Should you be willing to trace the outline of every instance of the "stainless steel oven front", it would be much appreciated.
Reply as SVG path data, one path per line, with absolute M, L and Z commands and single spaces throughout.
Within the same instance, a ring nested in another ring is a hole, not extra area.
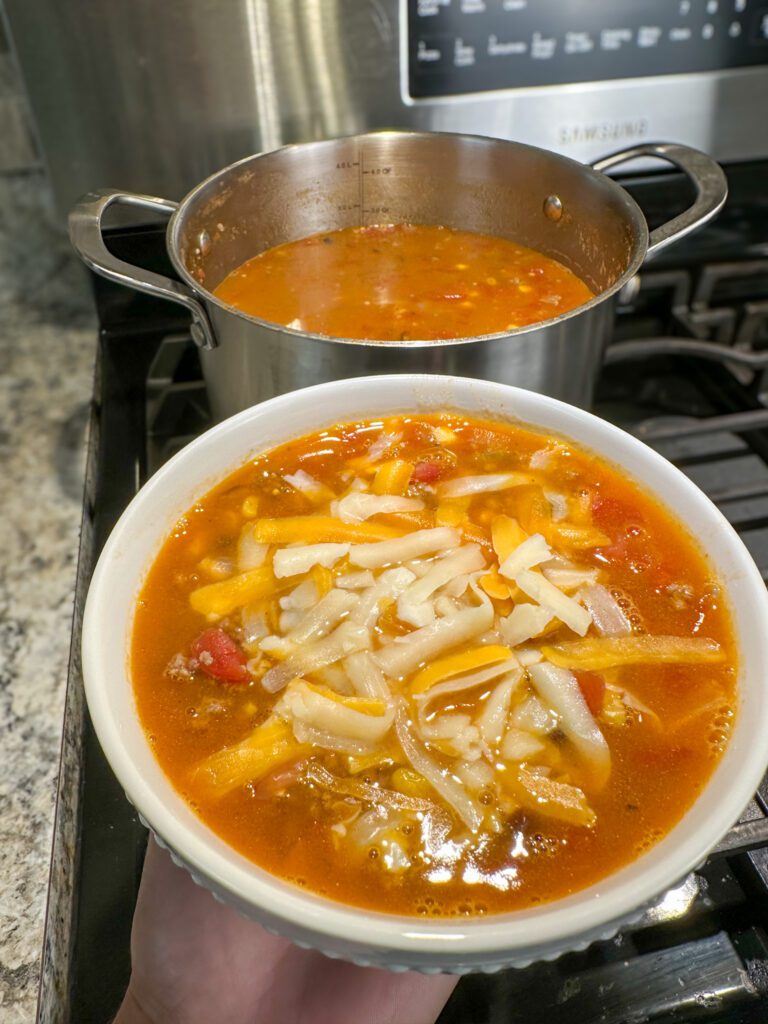
M 84 191 L 108 183 L 129 190 L 178 198 L 214 170 L 243 156 L 282 145 L 391 127 L 478 133 L 530 143 L 586 161 L 630 143 L 652 138 L 687 143 L 726 163 L 768 156 L 768 2 L 762 0 L 468 0 L 173 0 L 114 3 L 109 0 L 3 0 L 7 19 L 62 214 Z

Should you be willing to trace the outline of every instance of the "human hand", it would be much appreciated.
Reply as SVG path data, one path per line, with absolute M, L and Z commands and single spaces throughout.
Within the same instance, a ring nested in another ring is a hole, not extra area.
M 215 899 L 172 862 L 168 854 L 150 838 L 133 925 L 131 945 L 133 974 L 115 1024 L 433 1024 L 452 991 L 457 979 L 446 975 L 427 976 L 360 967 L 294 946 L 287 940 L 273 936 Z

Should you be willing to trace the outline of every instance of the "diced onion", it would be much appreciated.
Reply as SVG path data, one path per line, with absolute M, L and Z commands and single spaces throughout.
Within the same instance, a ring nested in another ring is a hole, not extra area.
M 326 500 L 332 496 L 332 492 L 323 484 L 314 478 L 302 469 L 298 469 L 294 474 L 284 474 L 283 479 L 298 491 L 313 500 L 318 501 Z
M 599 584 L 583 587 L 579 595 L 584 605 L 590 613 L 597 632 L 602 636 L 626 636 L 632 634 L 632 624 L 616 600 L 606 588 Z
M 544 489 L 544 495 L 552 508 L 552 517 L 553 521 L 557 522 L 567 518 L 568 514 L 568 504 L 567 499 L 563 494 Z
M 366 454 L 369 461 L 375 462 L 379 459 L 395 444 L 400 441 L 402 437 L 402 433 L 396 432 L 382 432 L 374 442 L 370 446 Z

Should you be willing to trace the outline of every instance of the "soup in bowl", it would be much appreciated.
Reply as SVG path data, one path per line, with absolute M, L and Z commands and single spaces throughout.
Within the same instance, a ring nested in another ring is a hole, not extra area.
M 733 822 L 757 786 L 765 765 L 765 586 L 740 541 L 716 509 L 685 477 L 638 441 L 589 414 L 526 391 L 460 378 L 382 377 L 332 383 L 274 399 L 214 428 L 165 465 L 129 506 L 105 548 L 89 593 L 84 626 L 84 674 L 93 723 L 115 772 L 144 819 L 202 885 L 293 940 L 363 963 L 434 970 L 493 969 L 572 949 L 611 932 L 695 866 Z

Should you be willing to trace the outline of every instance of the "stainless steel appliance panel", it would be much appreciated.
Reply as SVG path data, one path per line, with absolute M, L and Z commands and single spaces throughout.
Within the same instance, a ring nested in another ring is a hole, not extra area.
M 664 137 L 699 148 L 726 162 L 768 155 L 764 102 L 768 93 L 768 15 L 764 0 L 588 0 L 363 0 L 150 0 L 68 0 L 4 0 L 9 28 L 21 66 L 62 216 L 82 193 L 103 184 L 177 198 L 214 170 L 243 156 L 283 145 L 389 127 L 477 133 L 531 143 L 585 161 L 628 142 Z M 435 32 L 443 34 L 454 68 L 435 96 L 417 96 L 410 70 L 421 37 L 430 46 Z M 504 70 L 488 80 L 489 50 L 524 41 L 525 53 L 496 52 Z M 654 26 L 659 32 L 657 47 L 645 45 Z

